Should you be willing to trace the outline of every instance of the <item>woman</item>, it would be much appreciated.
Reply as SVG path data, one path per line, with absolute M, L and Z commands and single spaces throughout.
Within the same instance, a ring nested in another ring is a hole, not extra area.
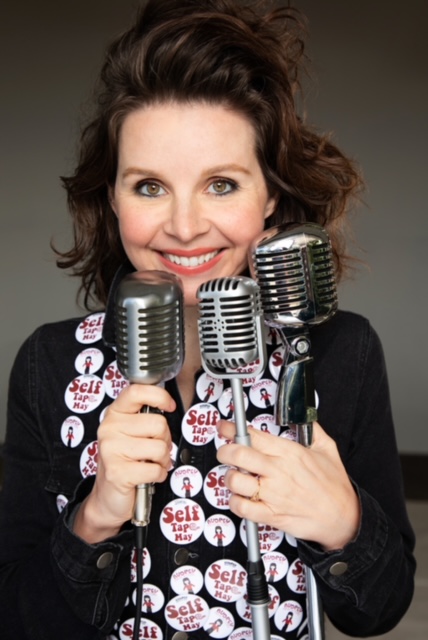
M 338 278 L 346 266 L 343 229 L 350 198 L 361 185 L 353 164 L 326 139 L 314 133 L 297 113 L 295 102 L 303 53 L 302 29 L 297 14 L 287 8 L 270 11 L 261 4 L 246 8 L 228 0 L 152 0 L 143 8 L 134 26 L 110 46 L 104 63 L 96 113 L 82 135 L 80 158 L 74 175 L 64 179 L 75 229 L 75 244 L 58 262 L 81 277 L 87 308 L 107 308 L 82 318 L 40 327 L 20 349 L 11 377 L 1 539 L 1 609 L 5 638 L 128 638 L 133 632 L 135 585 L 132 518 L 136 484 L 157 483 L 144 560 L 145 587 L 152 613 L 143 612 L 140 638 L 209 638 L 215 621 L 222 620 L 214 637 L 247 637 L 251 626 L 246 602 L 244 518 L 258 522 L 265 570 L 275 561 L 279 569 L 271 589 L 270 621 L 272 637 L 306 638 L 307 624 L 303 563 L 312 568 L 327 616 L 345 633 L 362 636 L 384 633 L 398 623 L 412 599 L 414 565 L 413 534 L 406 515 L 381 346 L 367 320 L 344 311 L 312 331 L 316 386 L 320 402 L 313 446 L 307 450 L 293 440 L 251 428 L 252 449 L 233 444 L 234 424 L 221 419 L 229 385 L 217 382 L 207 402 L 206 390 L 211 380 L 201 371 L 197 331 L 196 289 L 206 280 L 246 273 L 248 247 L 264 228 L 288 221 L 309 221 L 324 225 L 331 236 Z M 112 336 L 112 301 L 117 284 L 127 272 L 158 269 L 180 276 L 184 287 L 186 355 L 181 373 L 163 387 L 127 384 L 116 367 Z M 272 424 L 272 407 L 248 388 L 248 422 Z M 272 359 L 279 355 L 273 338 L 269 338 L 269 364 L 262 375 L 264 394 L 272 395 L 276 382 Z M 211 426 L 211 441 L 201 447 L 194 435 L 194 424 Z M 219 522 L 227 535 L 220 553 L 211 531 Z M 88 375 L 79 370 L 89 347 L 95 363 Z M 181 497 L 183 474 L 192 478 L 192 498 Z M 62 435 L 72 425 L 76 436 L 70 447 L 64 446 Z M 183 577 L 190 577 L 196 593 L 183 593 Z M 143 405 L 161 409 L 162 414 L 139 413 Z

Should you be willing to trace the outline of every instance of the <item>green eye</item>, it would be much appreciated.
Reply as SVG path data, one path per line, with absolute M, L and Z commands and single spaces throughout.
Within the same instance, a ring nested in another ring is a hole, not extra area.
M 217 195 L 224 195 L 233 191 L 236 190 L 237 186 L 234 182 L 224 179 L 218 179 L 211 183 L 209 190 L 213 192 Z

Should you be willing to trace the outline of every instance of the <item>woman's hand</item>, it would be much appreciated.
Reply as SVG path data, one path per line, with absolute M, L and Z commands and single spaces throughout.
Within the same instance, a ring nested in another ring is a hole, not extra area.
M 170 412 L 175 409 L 175 402 L 165 390 L 156 386 L 132 384 L 122 391 L 118 397 L 108 408 L 104 419 L 98 430 L 98 458 L 96 479 L 92 492 L 86 499 L 77 513 L 74 524 L 74 532 L 88 542 L 95 543 L 117 534 L 124 523 L 132 518 L 137 484 L 164 482 L 171 465 L 171 436 L 165 417 L 158 413 L 141 413 L 141 406 L 147 406 Z
M 270 525 L 301 539 L 317 542 L 327 550 L 341 549 L 357 535 L 360 518 L 359 500 L 340 458 L 335 442 L 326 434 L 319 424 L 315 422 L 312 447 L 306 448 L 297 442 L 249 428 L 251 447 L 229 443 L 219 448 L 217 456 L 220 463 L 234 466 L 226 473 L 225 484 L 232 493 L 230 500 L 230 508 L 239 517 Z M 218 426 L 220 436 L 232 441 L 236 433 L 233 423 L 221 421 Z

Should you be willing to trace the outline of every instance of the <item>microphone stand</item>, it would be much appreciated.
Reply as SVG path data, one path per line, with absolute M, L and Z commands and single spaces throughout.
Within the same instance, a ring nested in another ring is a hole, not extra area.
M 247 572 L 248 576 L 247 586 L 248 602 L 251 608 L 253 636 L 255 640 L 270 640 L 270 626 L 268 610 L 270 599 L 262 561 L 260 551 L 258 528 L 258 524 L 250 520 L 245 519 L 248 554 Z M 243 390 L 242 379 L 232 376 L 230 380 L 232 390 L 234 409 L 234 416 L 237 433 L 234 442 L 246 446 L 251 446 L 250 437 L 248 433 L 243 396 Z
M 305 447 L 311 447 L 313 439 L 313 423 L 317 418 L 317 411 L 315 405 L 315 396 L 313 376 L 313 359 L 310 354 L 311 346 L 308 329 L 305 325 L 301 328 L 279 329 L 283 338 L 285 351 L 284 363 L 281 369 L 275 410 L 277 423 L 281 426 L 296 426 L 297 441 Z M 310 567 L 305 566 L 306 584 L 308 611 L 309 640 L 324 640 L 325 636 L 324 632 L 322 603 L 319 595 L 318 588 L 314 575 Z

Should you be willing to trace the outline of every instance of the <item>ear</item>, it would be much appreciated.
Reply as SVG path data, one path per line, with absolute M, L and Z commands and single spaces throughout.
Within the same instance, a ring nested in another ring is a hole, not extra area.
M 111 207 L 116 216 L 117 216 L 117 211 L 115 198 L 114 193 L 114 186 L 110 185 L 109 184 L 108 191 L 108 200 Z
M 265 207 L 264 218 L 265 220 L 271 216 L 274 212 L 277 206 L 278 198 L 277 196 L 271 196 L 268 200 Z

